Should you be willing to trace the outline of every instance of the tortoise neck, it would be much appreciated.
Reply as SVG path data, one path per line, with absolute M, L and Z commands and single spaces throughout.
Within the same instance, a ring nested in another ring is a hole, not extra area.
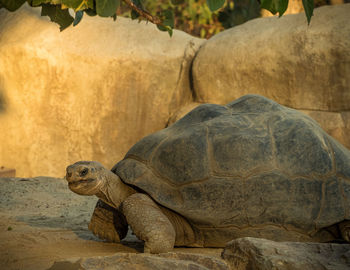
M 124 200 L 131 195 L 138 192 L 136 190 L 122 182 L 118 175 L 117 175 L 110 171 L 106 171 L 106 173 L 103 177 L 103 184 L 100 189 L 100 190 L 96 195 L 96 196 L 109 205 L 117 209 Z

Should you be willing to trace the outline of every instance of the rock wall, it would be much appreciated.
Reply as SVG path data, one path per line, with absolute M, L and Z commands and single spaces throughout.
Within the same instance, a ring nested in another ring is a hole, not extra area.
M 245 94 L 259 94 L 272 99 L 284 105 L 297 109 L 325 111 L 350 111 L 350 26 L 349 22 L 350 4 L 327 6 L 316 9 L 308 27 L 305 14 L 294 14 L 281 17 L 259 18 L 222 32 L 212 38 L 202 46 L 193 64 L 193 80 L 197 102 L 207 102 L 225 104 Z
M 289 107 L 301 110 L 319 122 L 323 129 L 350 149 L 350 26 L 349 22 L 350 4 L 327 6 L 316 8 L 309 27 L 304 13 L 275 17 L 255 19 L 244 24 L 227 30 L 215 36 L 203 45 L 195 58 L 192 71 L 196 102 L 225 104 L 245 94 L 260 94 Z
M 117 20 L 85 17 L 77 27 L 71 27 L 60 33 L 58 26 L 45 17 L 39 17 L 40 10 L 24 7 L 13 14 L 1 9 L 0 17 L 0 166 L 17 169 L 17 176 L 35 176 L 42 175 L 63 177 L 67 165 L 78 160 L 98 160 L 109 168 L 121 159 L 130 147 L 143 136 L 163 128 L 200 103 L 212 103 L 225 104 L 247 93 L 263 95 L 289 107 L 302 110 L 316 120 L 331 135 L 350 149 L 350 25 L 348 19 L 350 4 L 317 8 L 309 27 L 304 14 L 288 15 L 278 18 L 265 18 L 257 19 L 218 34 L 206 42 L 175 30 L 172 39 L 166 33 L 158 31 L 154 25 L 135 22 L 121 17 Z
M 57 25 L 48 21 L 48 17 L 40 17 L 40 9 L 32 9 L 24 6 L 18 12 L 10 13 L 2 9 L 0 15 L 0 165 L 17 169 L 17 176 L 64 176 L 66 165 L 79 160 L 98 160 L 108 167 L 113 166 L 137 140 L 150 133 L 165 127 L 170 116 L 179 108 L 192 100 L 189 79 L 189 70 L 193 57 L 199 46 L 203 41 L 177 30 L 171 39 L 166 32 L 161 32 L 152 24 L 140 23 L 123 18 L 114 20 L 86 16 L 78 26 L 69 28 L 60 33 Z
M 336 112 L 313 111 L 301 110 L 303 112 L 308 115 L 319 123 L 322 128 L 330 135 L 336 139 L 350 150 L 350 111 Z

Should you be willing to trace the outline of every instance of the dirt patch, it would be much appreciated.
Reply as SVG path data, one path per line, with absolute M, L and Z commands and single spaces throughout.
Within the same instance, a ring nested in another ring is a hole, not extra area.
M 140 253 L 143 249 L 143 243 L 129 232 L 125 240 L 120 243 L 110 243 L 102 241 L 93 235 L 87 228 L 91 215 L 96 203 L 97 198 L 89 196 L 79 196 L 69 190 L 64 179 L 39 177 L 35 178 L 0 178 L 0 265 L 5 269 L 16 269 L 37 270 L 50 268 L 54 262 L 72 258 L 87 258 L 95 256 L 105 256 L 120 253 Z M 175 252 L 199 253 L 219 258 L 222 249 L 176 248 Z

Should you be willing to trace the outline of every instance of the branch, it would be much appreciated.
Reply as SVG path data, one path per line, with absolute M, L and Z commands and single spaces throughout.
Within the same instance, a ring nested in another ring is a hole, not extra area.
M 121 0 L 124 2 L 132 9 L 134 10 L 149 21 L 157 25 L 161 25 L 162 23 L 162 22 L 159 18 L 152 15 L 148 12 L 140 8 L 136 5 L 130 0 Z

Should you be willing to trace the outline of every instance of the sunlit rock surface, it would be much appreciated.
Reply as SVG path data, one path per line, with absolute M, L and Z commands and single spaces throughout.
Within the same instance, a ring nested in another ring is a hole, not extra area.
M 58 25 L 50 22 L 48 17 L 39 17 L 40 9 L 31 9 L 24 7 L 13 14 L 1 9 L 0 17 L 0 166 L 16 169 L 17 176 L 28 176 L 46 175 L 62 177 L 66 166 L 78 160 L 98 160 L 109 168 L 122 158 L 129 148 L 141 138 L 172 123 L 196 104 L 207 102 L 225 104 L 247 93 L 261 94 L 284 105 L 301 110 L 319 122 L 323 129 L 350 149 L 350 30 L 348 22 L 350 4 L 344 5 L 323 7 L 316 10 L 309 27 L 304 13 L 276 18 L 258 19 L 225 31 L 206 42 L 175 30 L 172 39 L 167 33 L 158 31 L 154 25 L 137 22 L 122 18 L 116 20 L 85 16 L 78 26 L 69 28 L 60 33 Z M 197 51 L 197 55 L 191 72 L 191 63 Z M 193 84 L 189 83 L 193 74 Z
M 195 59 L 193 66 L 193 81 L 195 92 L 196 102 L 225 104 L 246 94 L 259 94 L 274 100 L 282 105 L 301 110 L 319 122 L 323 129 L 350 149 L 350 26 L 349 22 L 350 4 L 334 6 L 325 6 L 315 10 L 309 27 L 304 13 L 284 16 L 280 18 L 276 17 L 255 19 L 244 24 L 225 31 L 215 36 L 203 45 Z
M 18 11 L 10 13 L 2 9 L 0 15 L 0 165 L 17 169 L 17 176 L 36 176 L 40 175 L 63 176 L 66 165 L 79 160 L 98 160 L 108 167 L 112 167 L 127 151 L 133 144 L 145 135 L 165 127 L 170 116 L 181 106 L 193 100 L 189 80 L 189 71 L 192 58 L 203 40 L 175 30 L 172 38 L 165 32 L 159 31 L 153 24 L 140 23 L 119 17 L 115 23 L 111 18 L 106 19 L 86 16 L 78 26 L 69 28 L 60 33 L 58 25 L 49 21 L 49 17 L 40 17 L 40 8 L 35 9 L 24 6 Z
M 326 111 L 350 111 L 350 26 L 349 22 L 350 4 L 331 6 L 325 6 L 315 10 L 309 27 L 304 13 L 288 15 L 281 17 L 261 18 L 250 21 L 244 24 L 227 30 L 215 36 L 203 45 L 195 59 L 193 67 L 194 86 L 197 102 L 205 102 L 225 104 L 245 94 L 259 94 L 274 100 L 279 103 L 296 109 Z

